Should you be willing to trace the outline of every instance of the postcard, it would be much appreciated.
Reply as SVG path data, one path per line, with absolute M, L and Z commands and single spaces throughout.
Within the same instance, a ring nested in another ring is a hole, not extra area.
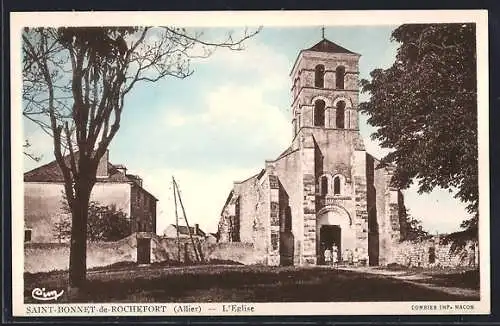
M 483 10 L 425 11 L 295 11 L 257 12 L 11 12 L 12 156 L 12 275 L 14 316 L 139 316 L 481 314 L 490 313 L 488 59 L 487 12 Z

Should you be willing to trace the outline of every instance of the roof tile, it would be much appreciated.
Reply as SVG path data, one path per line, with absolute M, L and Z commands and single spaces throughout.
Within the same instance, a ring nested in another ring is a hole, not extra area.
M 355 54 L 355 53 L 326 39 L 322 39 L 322 40 L 310 48 L 305 50 L 308 51 L 324 52 L 331 53 L 346 53 Z

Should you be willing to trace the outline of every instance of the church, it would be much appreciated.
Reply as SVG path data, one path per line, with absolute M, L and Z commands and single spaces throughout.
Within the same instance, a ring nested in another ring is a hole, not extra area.
M 392 165 L 381 166 L 376 158 L 366 152 L 359 130 L 359 55 L 324 38 L 310 48 L 300 51 L 291 71 L 292 118 L 293 138 L 290 146 L 275 159 L 266 161 L 263 170 L 241 182 L 235 182 L 222 210 L 218 227 L 219 233 L 219 242 L 239 242 L 252 243 L 256 249 L 262 251 L 266 265 L 313 265 L 324 264 L 323 251 L 335 245 L 338 249 L 339 259 L 343 251 L 363 253 L 368 265 L 385 265 L 394 261 L 392 245 L 400 241 L 404 212 L 403 194 L 390 183 L 394 170 Z

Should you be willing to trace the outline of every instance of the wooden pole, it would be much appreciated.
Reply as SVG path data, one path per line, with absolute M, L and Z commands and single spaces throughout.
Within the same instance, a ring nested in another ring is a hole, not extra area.
M 200 259 L 194 240 L 192 236 L 191 231 L 187 218 L 184 207 L 182 201 L 181 196 L 178 185 L 177 184 L 174 178 L 173 180 L 175 187 L 177 190 L 179 201 L 184 217 L 191 241 L 195 254 L 197 261 L 200 261 Z
M 176 220 L 176 234 L 178 253 L 178 258 L 179 264 L 181 261 L 181 248 L 179 234 L 179 220 L 178 216 L 177 199 L 176 191 L 175 186 L 175 181 L 173 176 L 172 175 L 173 184 L 172 182 L 174 197 L 175 214 Z

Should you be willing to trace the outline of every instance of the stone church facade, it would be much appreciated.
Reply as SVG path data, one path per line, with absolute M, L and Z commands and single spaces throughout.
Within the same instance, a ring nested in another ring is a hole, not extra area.
M 379 167 L 377 159 L 366 152 L 359 130 L 358 100 L 359 96 L 358 75 L 358 64 L 360 56 L 324 38 L 313 47 L 301 51 L 294 64 L 291 74 L 292 87 L 293 139 L 290 146 L 277 159 L 267 161 L 261 172 L 241 182 L 235 182 L 222 210 L 219 225 L 219 242 L 252 242 L 255 248 L 263 252 L 267 265 L 314 265 L 323 263 L 322 255 L 325 248 L 335 244 L 341 253 L 347 249 L 352 252 L 357 251 L 366 256 L 370 265 L 384 265 L 393 261 L 392 246 L 400 240 L 401 229 L 400 220 L 405 211 L 401 192 L 389 184 L 394 171 L 392 166 Z

